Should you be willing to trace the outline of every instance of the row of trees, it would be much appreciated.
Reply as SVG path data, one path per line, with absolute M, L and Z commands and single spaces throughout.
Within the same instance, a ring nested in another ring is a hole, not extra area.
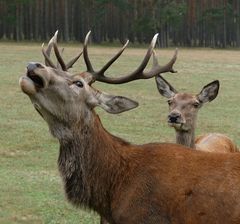
M 84 37 L 88 30 L 92 30 L 93 41 L 97 43 L 118 41 L 124 42 L 125 39 L 131 39 L 129 41 L 142 43 L 149 42 L 154 33 L 160 32 L 159 44 L 164 48 L 170 45 L 189 46 L 205 46 L 218 47 L 235 46 L 240 47 L 240 0 L 9 0 L 0 0 L 0 38 L 19 41 L 24 40 L 46 40 L 54 33 L 56 29 L 60 30 L 61 38 L 65 41 L 83 41 Z

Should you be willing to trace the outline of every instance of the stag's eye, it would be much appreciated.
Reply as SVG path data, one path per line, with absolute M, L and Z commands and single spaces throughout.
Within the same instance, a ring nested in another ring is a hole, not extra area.
M 84 86 L 82 82 L 83 81 L 78 81 L 80 80 L 76 81 L 75 80 L 74 84 L 79 87 L 82 88 Z
M 36 63 L 36 67 L 39 68 L 44 68 L 40 63 Z

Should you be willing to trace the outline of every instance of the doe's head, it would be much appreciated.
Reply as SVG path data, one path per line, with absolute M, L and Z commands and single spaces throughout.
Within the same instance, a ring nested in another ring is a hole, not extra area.
M 159 74 L 156 78 L 156 82 L 158 90 L 160 94 L 168 99 L 167 101 L 169 105 L 168 124 L 173 127 L 177 130 L 184 131 L 189 131 L 194 128 L 197 116 L 198 111 L 203 105 L 205 103 L 209 102 L 213 100 L 217 97 L 219 89 L 219 85 L 220 85 L 218 80 L 216 80 L 203 87 L 203 88 L 199 93 L 195 95 L 187 93 L 180 93 L 169 83 L 161 76 Z

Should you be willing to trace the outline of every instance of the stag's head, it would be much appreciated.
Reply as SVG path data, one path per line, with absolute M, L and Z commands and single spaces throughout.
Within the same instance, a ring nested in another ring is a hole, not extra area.
M 125 97 L 117 96 L 113 96 L 99 91 L 90 86 L 87 80 L 79 75 L 74 75 L 51 68 L 39 63 L 30 62 L 27 67 L 27 74 L 20 79 L 20 85 L 23 92 L 27 94 L 30 98 L 34 107 L 49 125 L 51 133 L 56 137 L 61 138 L 69 135 L 68 130 L 80 125 L 82 121 L 90 120 L 93 108 L 99 106 L 110 113 L 118 113 L 132 109 L 138 106 L 138 103 Z
M 20 86 L 23 92 L 28 95 L 34 107 L 49 125 L 50 128 L 54 135 L 57 135 L 59 124 L 62 127 L 70 127 L 82 121 L 82 119 L 88 119 L 88 116 L 91 114 L 94 107 L 99 106 L 110 113 L 120 113 L 124 111 L 132 109 L 138 106 L 138 103 L 125 97 L 109 95 L 98 90 L 90 86 L 93 81 L 92 75 L 85 75 L 88 73 L 78 74 L 72 74 L 67 71 L 69 67 L 71 67 L 74 61 L 76 61 L 80 54 L 72 60 L 67 65 L 61 60 L 59 60 L 60 55 L 54 38 L 52 38 L 46 51 L 43 49 L 43 53 L 45 57 L 45 64 L 35 62 L 31 62 L 27 65 L 26 74 L 19 79 Z M 53 45 L 54 47 L 56 56 L 61 67 L 59 66 L 55 66 L 49 58 L 51 49 L 49 50 Z
M 27 70 L 26 75 L 20 78 L 20 86 L 23 92 L 29 96 L 35 108 L 39 113 L 48 123 L 53 133 L 57 131 L 54 129 L 59 129 L 59 123 L 61 128 L 70 127 L 89 117 L 94 107 L 99 106 L 110 113 L 120 113 L 134 108 L 138 106 L 137 102 L 121 96 L 115 96 L 107 94 L 95 89 L 91 85 L 96 81 L 116 84 L 125 83 L 133 80 L 150 78 L 159 73 L 169 71 L 173 71 L 172 66 L 176 59 L 176 53 L 171 61 L 165 66 L 160 66 L 156 63 L 150 71 L 146 72 L 143 71 L 145 68 L 151 56 L 157 39 L 157 35 L 155 35 L 151 43 L 144 59 L 138 68 L 132 73 L 116 78 L 106 77 L 104 73 L 118 57 L 122 54 L 128 43 L 128 41 L 118 53 L 112 58 L 98 71 L 94 70 L 88 56 L 87 45 L 90 32 L 86 36 L 84 45 L 83 54 L 87 69 L 87 71 L 75 75 L 68 72 L 68 71 L 81 55 L 81 53 L 72 59 L 67 63 L 65 63 L 59 50 L 57 44 L 57 31 L 49 42 L 46 51 L 42 45 L 42 52 L 45 58 L 45 64 L 34 62 L 30 62 L 27 66 Z M 55 65 L 50 58 L 50 54 L 53 47 L 58 62 L 58 66 Z
M 214 81 L 203 87 L 200 93 L 195 95 L 187 93 L 179 93 L 160 75 L 156 77 L 157 87 L 161 95 L 167 98 L 167 100 L 169 107 L 168 124 L 173 127 L 177 130 L 184 131 L 190 131 L 194 129 L 197 117 L 198 110 L 204 105 L 202 104 L 209 102 L 213 100 L 217 97 L 219 88 L 219 81 Z

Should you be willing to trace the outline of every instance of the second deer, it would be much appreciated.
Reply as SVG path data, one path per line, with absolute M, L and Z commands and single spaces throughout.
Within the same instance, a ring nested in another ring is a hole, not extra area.
M 169 83 L 159 74 L 156 78 L 156 82 L 158 90 L 160 94 L 168 99 L 169 108 L 168 123 L 170 126 L 175 128 L 176 134 L 176 143 L 177 143 L 199 150 L 211 152 L 219 152 L 223 153 L 232 152 L 238 152 L 237 147 L 230 138 L 223 134 L 217 133 L 213 133 L 202 135 L 195 139 L 195 131 L 197 120 L 197 115 L 199 110 L 204 104 L 213 100 L 217 97 L 219 88 L 219 82 L 220 81 L 216 80 L 203 87 L 200 93 L 196 95 L 194 95 L 187 93 L 180 93 Z

